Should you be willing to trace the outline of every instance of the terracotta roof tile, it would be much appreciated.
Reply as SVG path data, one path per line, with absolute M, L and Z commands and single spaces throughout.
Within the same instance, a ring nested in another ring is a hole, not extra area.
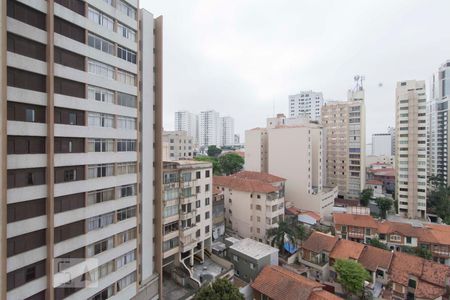
M 330 254 L 330 258 L 337 259 L 350 259 L 359 260 L 360 257 L 363 251 L 365 246 L 362 244 L 355 242 L 342 239 L 338 241 L 333 249 Z
M 388 270 L 393 256 L 393 252 L 371 246 L 366 246 L 359 259 L 359 262 L 368 270 L 372 271 L 376 271 L 378 267 Z
M 237 178 L 233 176 L 213 176 L 213 185 L 227 187 L 236 190 L 248 192 L 257 192 L 266 193 L 275 192 L 279 190 L 279 188 L 272 185 L 272 184 L 264 182 L 258 180 L 248 179 Z
M 359 227 L 373 228 L 377 228 L 378 226 L 377 222 L 375 220 L 372 216 L 368 215 L 347 214 L 345 213 L 334 213 L 333 216 L 333 220 L 334 224 L 343 225 L 347 225 Z
M 302 248 L 317 253 L 319 253 L 323 251 L 331 252 L 333 248 L 336 244 L 338 240 L 338 238 L 334 236 L 328 235 L 327 234 L 316 231 L 315 230 L 303 244 L 302 243 Z
M 342 299 L 334 295 L 323 290 L 322 291 L 323 285 L 298 274 L 294 273 L 279 266 L 273 265 L 265 267 L 260 273 L 253 283 L 251 284 L 252 288 L 274 300 L 307 300 L 336 299 Z
M 279 182 L 286 181 L 286 179 L 281 177 L 276 176 L 271 174 L 262 172 L 245 171 L 241 171 L 239 172 L 232 175 L 232 176 L 243 179 L 250 179 L 262 181 L 268 183 L 275 183 Z
M 320 215 L 314 211 L 302 210 L 292 206 L 293 207 L 286 208 L 286 212 L 289 214 L 296 215 L 307 215 L 313 218 L 317 221 L 320 221 L 321 219 Z
M 369 180 L 365 183 L 372 185 L 382 185 L 383 183 L 382 181 L 376 180 Z

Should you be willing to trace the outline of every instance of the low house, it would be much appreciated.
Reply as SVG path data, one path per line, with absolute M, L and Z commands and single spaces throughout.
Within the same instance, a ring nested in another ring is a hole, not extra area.
M 383 184 L 383 182 L 378 180 L 368 180 L 366 183 L 366 188 L 372 189 L 373 193 L 373 197 L 377 198 L 380 197 L 384 197 Z
M 449 297 L 450 285 L 450 267 L 436 263 L 419 257 L 397 252 L 393 257 L 389 272 L 391 283 L 392 281 L 392 293 L 393 299 L 441 299 Z
M 320 214 L 317 213 L 312 211 L 307 210 L 303 210 L 295 207 L 288 207 L 290 208 L 286 208 L 285 212 L 286 216 L 291 216 L 295 217 L 298 222 L 308 227 L 320 224 L 321 218 Z
M 330 253 L 338 241 L 338 238 L 330 235 L 325 234 L 320 232 L 314 231 L 306 241 L 302 245 L 299 260 L 300 263 L 308 267 L 309 267 L 308 273 L 308 278 L 321 281 L 328 280 L 329 274 L 329 257 Z
M 245 282 L 250 282 L 254 280 L 265 266 L 272 265 L 278 265 L 278 249 L 266 244 L 247 238 L 240 240 L 233 238 L 228 238 L 224 240 L 227 247 L 227 253 L 226 255 L 230 261 L 235 265 L 235 275 Z
M 266 266 L 251 285 L 253 290 L 254 299 L 292 300 L 338 300 L 343 298 L 341 298 L 325 290 L 322 284 L 290 271 L 278 266 Z
M 362 214 L 335 213 L 333 216 L 333 220 L 336 236 L 343 239 L 347 239 L 358 242 L 364 242 L 366 243 L 376 236 L 378 224 L 370 215 Z

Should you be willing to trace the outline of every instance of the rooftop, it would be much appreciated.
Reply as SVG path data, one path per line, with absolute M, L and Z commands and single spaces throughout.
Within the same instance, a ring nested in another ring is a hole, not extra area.
M 241 240 L 235 241 L 233 245 L 229 248 L 253 258 L 258 259 L 279 251 L 280 250 L 271 246 L 254 240 L 249 238 L 246 238 Z
M 372 216 L 368 215 L 351 214 L 343 213 L 334 213 L 333 216 L 333 220 L 334 224 L 345 225 L 370 228 L 376 228 L 378 227 L 378 223 L 376 221 Z
M 330 254 L 330 258 L 337 259 L 351 259 L 358 260 L 360 257 L 363 251 L 365 246 L 362 244 L 355 242 L 342 239 L 338 241 L 333 249 Z
M 327 234 L 316 231 L 314 231 L 307 240 L 303 243 L 302 248 L 309 250 L 316 253 L 319 253 L 323 251 L 331 252 L 338 240 L 338 238 L 334 236 L 328 235 Z
M 325 299 L 336 300 L 342 298 L 323 290 L 323 285 L 307 278 L 285 269 L 279 266 L 271 265 L 264 268 L 252 284 L 252 288 L 267 296 L 271 299 L 278 300 L 314 300 Z
M 358 261 L 368 270 L 375 272 L 378 268 L 382 268 L 388 270 L 392 260 L 393 252 L 388 251 L 378 248 L 371 246 L 367 246 L 361 254 Z
M 268 183 L 276 183 L 284 181 L 287 179 L 264 172 L 244 171 L 240 171 L 240 172 L 233 174 L 232 176 L 243 179 L 250 179 L 257 180 Z
M 365 183 L 372 185 L 382 185 L 383 183 L 382 181 L 376 180 L 369 180 Z
M 269 193 L 278 191 L 279 187 L 274 186 L 271 184 L 263 181 L 252 179 L 246 179 L 237 177 L 233 176 L 213 176 L 213 185 L 226 187 L 232 189 L 240 191 L 251 192 Z

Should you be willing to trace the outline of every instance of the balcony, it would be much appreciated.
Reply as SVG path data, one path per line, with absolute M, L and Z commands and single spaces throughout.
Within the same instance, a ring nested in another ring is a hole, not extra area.
M 185 196 L 181 195 L 180 200 L 180 204 L 184 204 L 195 203 L 197 199 L 196 195 L 194 194 L 193 194 L 189 196 Z
M 194 218 L 196 214 L 196 210 L 193 210 L 189 212 L 185 212 L 181 211 L 180 214 L 180 220 L 185 220 L 189 219 Z
M 193 233 L 194 235 L 198 228 L 195 224 L 188 227 L 180 228 L 179 233 L 181 239 L 181 237 L 185 238 L 192 235 Z

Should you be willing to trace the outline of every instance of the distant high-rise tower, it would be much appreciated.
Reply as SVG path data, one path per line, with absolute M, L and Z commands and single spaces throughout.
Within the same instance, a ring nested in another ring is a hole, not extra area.
M 222 142 L 220 138 L 219 127 L 220 129 L 220 120 L 219 113 L 213 110 L 208 111 L 201 111 L 199 119 L 199 146 L 208 146 L 212 145 L 221 146 Z
M 450 183 L 449 168 L 448 162 L 449 156 L 449 133 L 450 131 L 448 117 L 450 93 L 450 59 L 448 61 L 442 64 L 437 72 L 432 76 L 430 101 L 428 107 L 428 164 L 427 164 L 429 176 L 437 176 L 442 179 L 444 183 L 447 187 Z
M 199 135 L 199 120 L 198 115 L 191 113 L 187 111 L 177 111 L 179 112 L 175 112 L 175 131 L 184 131 L 188 134 L 187 135 L 193 138 L 193 145 L 197 145 L 199 141 L 198 139 Z
M 425 81 L 408 80 L 397 83 L 396 92 L 396 154 L 395 158 L 396 174 L 396 198 L 399 202 L 399 214 L 411 218 L 426 218 L 426 196 L 427 174 L 427 151 L 426 147 L 427 139 L 427 126 Z
M 355 76 L 356 86 L 353 90 L 348 91 L 348 101 L 332 101 L 328 102 L 322 107 L 321 118 L 326 138 L 326 170 L 327 184 L 331 186 L 338 186 L 340 196 L 351 199 L 358 199 L 361 191 L 365 185 L 365 121 L 364 90 L 362 86 L 363 77 Z
M 289 117 L 306 117 L 312 120 L 316 121 L 320 120 L 321 113 L 321 109 L 323 104 L 323 96 L 321 92 L 307 91 L 303 91 L 297 94 L 289 96 Z
M 136 296 L 140 299 L 157 299 L 162 276 L 161 207 L 162 166 L 161 155 L 162 109 L 162 17 L 154 19 L 152 14 L 138 8 L 138 1 L 84 1 L 36 0 L 32 1 L 4 0 L 0 6 L 0 31 L 2 36 L 0 122 L 0 189 L 1 193 L 0 242 L 0 299 L 129 299 Z
M 232 117 L 226 116 L 228 117 L 220 117 L 219 130 L 219 138 L 221 139 L 220 144 L 222 146 L 231 146 L 235 144 L 234 137 L 235 137 L 234 124 L 234 120 Z

